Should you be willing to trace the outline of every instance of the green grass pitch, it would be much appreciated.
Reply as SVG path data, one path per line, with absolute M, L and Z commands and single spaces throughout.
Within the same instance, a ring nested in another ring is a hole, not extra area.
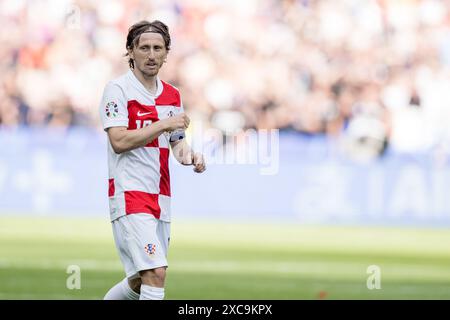
M 166 299 L 450 299 L 450 229 L 428 229 L 364 227 L 327 227 L 275 224 L 277 225 L 238 223 L 234 224 L 181 222 L 176 220 L 172 224 L 171 245 L 169 255 L 169 267 L 166 282 Z M 115 250 L 110 224 L 107 219 L 31 218 L 4 217 L 0 218 L 0 299 L 102 299 L 107 290 L 124 276 L 120 262 Z M 66 280 L 70 275 L 66 272 L 69 265 L 78 265 L 81 270 L 81 289 L 69 290 L 66 286 Z M 378 265 L 381 271 L 381 289 L 368 290 L 366 283 L 368 278 L 367 269 L 369 265 Z

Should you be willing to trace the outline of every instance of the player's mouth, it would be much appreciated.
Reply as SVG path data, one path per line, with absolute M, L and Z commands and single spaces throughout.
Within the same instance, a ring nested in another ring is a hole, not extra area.
M 149 62 L 145 64 L 147 67 L 152 68 L 156 68 L 157 67 L 157 63 L 151 62 Z

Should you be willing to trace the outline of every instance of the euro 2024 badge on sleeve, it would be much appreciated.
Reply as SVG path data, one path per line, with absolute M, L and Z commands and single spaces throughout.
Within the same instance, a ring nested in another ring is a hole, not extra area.
M 107 117 L 112 118 L 113 118 L 117 117 L 119 110 L 118 111 L 118 106 L 115 102 L 111 101 L 106 104 L 105 110 Z

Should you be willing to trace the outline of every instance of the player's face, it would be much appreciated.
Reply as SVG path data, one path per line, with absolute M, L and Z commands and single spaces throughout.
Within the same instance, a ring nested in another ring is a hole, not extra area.
M 139 70 L 143 75 L 148 77 L 152 77 L 157 75 L 165 60 L 167 56 L 167 49 L 166 51 L 164 40 L 161 34 L 157 33 L 147 33 L 142 34 L 136 47 L 130 53 L 130 55 L 134 60 L 135 69 Z

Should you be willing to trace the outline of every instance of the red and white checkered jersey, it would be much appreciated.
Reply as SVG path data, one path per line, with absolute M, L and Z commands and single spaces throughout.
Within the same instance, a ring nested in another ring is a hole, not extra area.
M 171 195 L 169 169 L 168 165 L 169 157 L 169 141 L 170 137 L 169 133 L 164 133 L 147 145 L 136 149 L 119 154 L 115 153 L 108 138 L 109 193 L 109 201 L 111 220 L 116 220 L 119 216 L 138 213 L 148 213 L 163 221 L 170 221 L 170 201 Z M 108 83 L 105 87 L 100 107 L 100 112 L 103 128 L 124 126 L 131 130 L 138 129 L 184 111 L 179 92 L 176 88 L 166 83 L 157 78 L 157 92 L 155 96 L 151 94 L 131 71 Z

